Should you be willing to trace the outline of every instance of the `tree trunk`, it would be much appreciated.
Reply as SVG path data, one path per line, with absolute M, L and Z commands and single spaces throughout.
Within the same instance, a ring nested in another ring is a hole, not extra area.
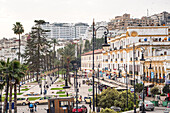
M 14 113 L 17 113 L 17 84 L 15 82 L 14 87 Z
M 3 110 L 3 113 L 6 113 L 6 109 L 8 101 L 8 95 L 9 83 L 9 78 L 8 78 L 7 79 L 7 85 L 5 90 L 6 90 L 5 98 Z M 8 77 L 8 74 L 7 76 Z
M 9 82 L 10 87 L 9 100 L 9 113 L 12 113 L 12 88 L 13 86 L 11 82 Z
M 20 48 L 21 44 L 20 37 L 20 33 L 19 36 L 19 54 L 18 59 L 20 63 Z

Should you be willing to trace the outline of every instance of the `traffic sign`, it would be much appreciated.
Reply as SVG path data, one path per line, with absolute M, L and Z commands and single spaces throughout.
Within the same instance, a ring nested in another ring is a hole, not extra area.
M 154 72 L 151 72 L 151 77 L 153 80 L 154 76 Z

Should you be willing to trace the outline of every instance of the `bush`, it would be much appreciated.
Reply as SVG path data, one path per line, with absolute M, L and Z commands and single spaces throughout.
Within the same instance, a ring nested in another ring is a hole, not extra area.
M 164 93 L 162 94 L 159 95 L 161 96 L 166 96 L 166 94 Z
M 155 95 L 159 93 L 159 91 L 158 87 L 153 87 L 151 90 L 151 94 Z
M 117 113 L 117 112 L 111 109 L 107 108 L 103 109 L 102 109 L 100 113 Z

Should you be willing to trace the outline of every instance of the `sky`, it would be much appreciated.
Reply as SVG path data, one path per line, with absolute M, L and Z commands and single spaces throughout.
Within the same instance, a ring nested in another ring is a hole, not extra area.
M 31 28 L 34 24 L 34 20 L 36 20 L 41 19 L 51 23 L 56 22 L 64 22 L 73 23 L 82 22 L 87 23 L 91 25 L 94 17 L 95 21 L 95 22 L 104 21 L 108 21 L 116 16 L 123 15 L 124 13 L 128 13 L 131 14 L 131 17 L 136 18 L 140 18 L 147 15 L 147 8 L 149 11 L 149 15 L 160 13 L 164 11 L 170 12 L 170 0 L 0 0 L 0 39 L 4 37 L 6 38 L 19 37 L 12 32 L 13 24 L 20 21 L 23 26 L 25 31 L 24 34 L 30 32 Z

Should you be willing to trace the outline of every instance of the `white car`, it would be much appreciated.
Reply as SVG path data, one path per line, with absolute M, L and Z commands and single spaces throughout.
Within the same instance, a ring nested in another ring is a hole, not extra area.
M 144 106 L 145 110 L 149 110 L 154 111 L 154 104 L 152 102 L 148 101 L 144 101 Z M 139 104 L 139 108 L 141 112 L 143 108 L 143 101 L 140 101 Z

